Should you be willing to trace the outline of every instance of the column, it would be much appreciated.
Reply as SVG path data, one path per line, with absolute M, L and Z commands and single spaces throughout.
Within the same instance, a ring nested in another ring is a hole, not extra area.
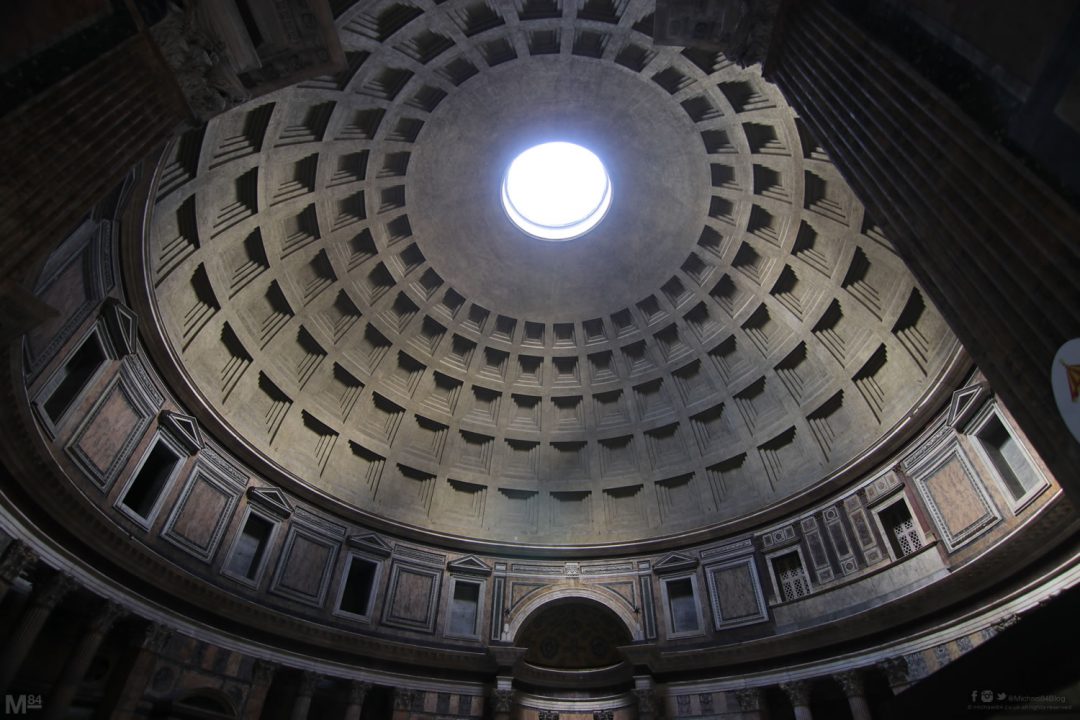
M 1076 268 L 1080 265 L 1080 219 L 1062 198 L 1034 176 L 909 65 L 879 45 L 828 1 L 791 2 L 770 75 L 822 145 L 856 194 L 862 200 L 947 321 L 1074 503 L 1080 495 L 1080 448 L 1056 410 L 1049 373 L 1060 344 L 1080 334 L 1080 304 L 1077 300 Z
M 290 720 L 306 720 L 310 709 L 311 702 L 318 676 L 317 674 L 309 671 L 302 672 L 300 683 L 294 701 L 292 711 L 290 716 Z
M 344 720 L 359 720 L 363 704 L 367 694 L 373 685 L 368 682 L 352 680 L 349 686 L 348 702 L 344 716 Z
M 0 658 L 0 693 L 5 693 L 49 616 L 59 601 L 77 587 L 76 583 L 68 576 L 62 573 L 57 573 L 48 579 L 35 583 L 28 606 L 14 629 Z
M 812 716 L 809 705 L 810 684 L 806 681 L 791 681 L 793 682 L 781 683 L 779 686 L 789 699 L 793 707 L 794 711 L 795 720 L 812 720 Z
M 735 691 L 735 698 L 743 718 L 747 720 L 760 720 L 761 716 L 762 692 L 761 688 L 754 687 L 752 688 L 743 688 Z
M 278 668 L 277 664 L 262 660 L 256 660 L 253 667 L 251 683 L 245 705 L 243 716 L 244 720 L 257 720 L 261 716 L 266 697 L 275 674 Z
M 885 673 L 890 687 L 895 696 L 907 689 L 913 683 L 909 680 L 908 673 L 907 663 L 904 657 L 900 656 L 901 657 L 891 658 L 879 662 L 877 666 Z
M 652 677 L 647 675 L 633 677 L 635 685 L 634 692 L 637 700 L 638 716 L 638 720 L 652 720 L 656 717 L 655 700 L 655 685 Z
M 37 562 L 38 557 L 26 544 L 19 540 L 12 540 L 6 548 L 0 561 L 0 601 L 2 601 L 11 587 L 23 571 Z
M 64 717 L 79 688 L 85 674 L 104 638 L 115 622 L 127 612 L 122 607 L 112 602 L 106 602 L 96 611 L 82 637 L 68 658 L 58 680 L 45 698 L 42 720 L 57 720 Z
M 395 688 L 393 695 L 394 710 L 392 714 L 393 720 L 408 720 L 411 716 L 411 712 L 418 696 L 422 697 L 418 691 L 406 688 Z
M 853 720 L 871 720 L 870 709 L 865 697 L 865 691 L 862 672 L 858 670 L 852 670 L 833 675 L 847 697 Z
M 512 678 L 506 677 L 499 677 L 496 681 L 496 688 L 492 691 L 491 696 L 493 707 L 493 716 L 494 720 L 509 720 L 513 699 Z
M 121 719 L 134 717 L 139 702 L 142 698 L 154 670 L 159 655 L 164 649 L 172 635 L 171 629 L 156 623 L 151 623 L 135 634 L 132 639 L 135 646 L 135 657 L 108 717 Z

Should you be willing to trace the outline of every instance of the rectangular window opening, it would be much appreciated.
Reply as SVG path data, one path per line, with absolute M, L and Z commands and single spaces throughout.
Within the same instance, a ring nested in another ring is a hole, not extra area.
M 106 360 L 106 355 L 95 332 L 89 336 L 68 360 L 59 373 L 62 377 L 51 393 L 49 397 L 43 404 L 43 408 L 50 422 L 56 424 L 67 411 Z
M 121 503 L 140 517 L 145 519 L 149 517 L 174 469 L 180 461 L 180 456 L 165 443 L 158 439 L 146 457 L 127 489 Z
M 377 563 L 355 557 L 351 559 L 347 577 L 339 605 L 341 611 L 361 616 L 368 616 L 370 609 L 370 603 L 377 567 Z
M 996 415 L 992 415 L 976 435 L 1008 490 L 1014 500 L 1018 500 L 1041 484 L 1038 474 L 1025 455 L 1018 442 Z
M 450 613 L 449 632 L 454 635 L 465 636 L 475 636 L 479 607 L 480 587 L 478 583 L 455 581 Z
M 270 521 L 253 514 L 249 514 L 227 565 L 227 570 L 231 573 L 250 580 L 254 580 L 274 526 Z
M 809 580 L 804 570 L 800 556 L 795 551 L 772 559 L 772 563 L 783 601 L 792 601 L 810 594 Z
M 887 539 L 897 559 L 913 553 L 923 547 L 922 539 L 914 520 L 905 502 L 901 501 L 893 504 L 878 513 L 882 526 L 886 530 Z
M 688 578 L 670 581 L 666 582 L 673 632 L 678 633 L 691 632 L 699 630 L 697 607 L 692 580 Z

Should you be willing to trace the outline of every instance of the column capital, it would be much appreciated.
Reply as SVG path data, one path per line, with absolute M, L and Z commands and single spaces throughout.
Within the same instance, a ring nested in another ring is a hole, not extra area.
M 397 710 L 411 710 L 416 697 L 419 691 L 407 688 L 395 688 L 393 693 L 394 707 Z
M 513 690 L 509 689 L 494 689 L 491 694 L 495 712 L 500 713 L 505 713 L 510 712 L 513 698 Z
M 362 705 L 365 699 L 367 694 L 373 686 L 371 682 L 356 680 L 352 680 L 349 685 L 348 702 L 352 705 Z
M 25 569 L 38 561 L 39 557 L 30 547 L 20 540 L 12 540 L 5 549 L 0 561 L 0 579 L 11 585 Z
M 277 663 L 259 659 L 255 661 L 252 672 L 252 679 L 253 683 L 261 685 L 268 685 L 279 667 Z
M 127 614 L 127 610 L 118 604 L 111 601 L 105 601 L 98 609 L 92 617 L 88 628 L 89 632 L 104 634 L 108 632 L 115 622 Z
M 31 605 L 51 610 L 67 595 L 77 589 L 78 585 L 76 581 L 65 573 L 57 572 L 45 580 L 35 584 L 30 601 Z
M 844 693 L 848 697 L 865 697 L 865 692 L 863 671 L 856 669 L 835 673 L 833 677 L 841 687 Z
M 736 701 L 741 711 L 747 712 L 759 710 L 762 696 L 762 689 L 758 687 L 752 687 L 750 688 L 743 688 L 735 690 L 735 695 Z
M 888 658 L 878 663 L 878 667 L 882 669 L 885 673 L 890 686 L 895 686 L 908 683 L 908 668 L 907 663 L 904 657 L 901 656 L 893 658 Z
M 652 714 L 655 710 L 655 699 L 654 690 L 650 688 L 636 688 L 634 692 L 636 696 L 640 715 Z
M 147 625 L 137 637 L 137 643 L 139 647 L 155 653 L 161 653 L 173 635 L 172 629 L 159 623 L 152 623 Z
M 779 683 L 780 689 L 787 695 L 793 706 L 800 706 L 807 707 L 809 702 L 810 687 L 810 683 L 802 680 Z

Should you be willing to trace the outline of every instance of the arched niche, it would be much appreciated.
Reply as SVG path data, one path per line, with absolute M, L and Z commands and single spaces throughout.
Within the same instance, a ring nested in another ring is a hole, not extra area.
M 623 706 L 633 685 L 633 666 L 623 654 L 624 647 L 639 639 L 633 612 L 628 608 L 621 608 L 602 592 L 575 589 L 549 592 L 520 607 L 508 629 L 507 640 L 512 638 L 518 657 L 513 667 L 514 686 L 525 691 L 531 701 L 525 702 L 526 695 L 517 694 L 515 702 L 523 708 L 558 710 L 570 713 L 584 712 L 589 715 L 602 705 L 606 709 Z
M 570 603 L 579 603 L 598 606 L 603 610 L 616 616 L 626 629 L 630 642 L 641 642 L 644 638 L 639 615 L 622 597 L 612 593 L 585 587 L 577 588 L 562 588 L 540 591 L 528 598 L 510 613 L 504 633 L 504 639 L 513 640 L 515 645 L 522 629 L 537 616 L 548 608 Z

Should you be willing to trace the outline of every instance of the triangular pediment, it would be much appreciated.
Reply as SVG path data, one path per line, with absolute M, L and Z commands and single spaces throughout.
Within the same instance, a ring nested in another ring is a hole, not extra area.
M 111 343 L 117 354 L 121 357 L 134 353 L 137 346 L 138 320 L 134 312 L 114 298 L 110 298 L 105 301 L 102 310 L 102 314 Z
M 699 563 L 698 559 L 690 556 L 679 553 L 672 553 L 655 564 L 653 573 L 662 574 L 681 571 L 695 568 Z
M 285 494 L 276 488 L 261 488 L 253 487 L 248 489 L 247 496 L 250 502 L 281 517 L 286 518 L 292 514 L 294 509 Z
M 989 389 L 985 382 L 978 382 L 953 392 L 947 418 L 947 423 L 950 427 L 957 428 L 964 424 L 978 410 L 989 393 Z
M 477 575 L 490 575 L 492 571 L 491 567 L 486 564 L 474 556 L 468 556 L 457 560 L 449 562 L 447 565 L 449 571 Z
M 163 411 L 159 418 L 159 425 L 163 426 L 182 444 L 192 453 L 197 452 L 203 448 L 204 442 L 196 420 L 190 416 L 170 411 Z
M 353 535 L 349 536 L 346 543 L 351 547 L 381 556 L 389 556 L 393 550 L 393 546 L 388 543 L 379 536 L 373 533 Z

